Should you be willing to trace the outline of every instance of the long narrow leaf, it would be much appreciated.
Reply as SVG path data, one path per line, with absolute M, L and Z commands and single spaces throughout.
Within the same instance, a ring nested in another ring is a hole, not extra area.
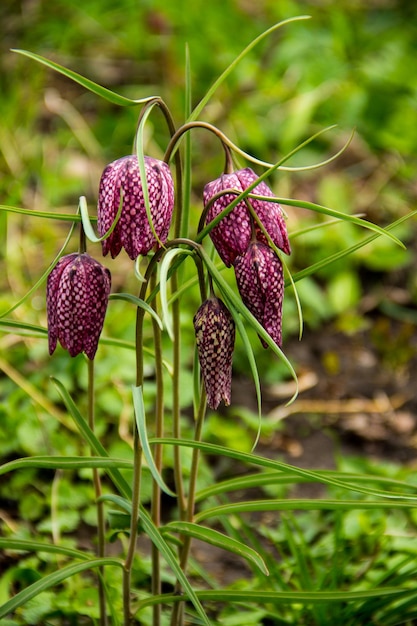
M 278 471 L 266 471 L 247 474 L 215 483 L 198 491 L 196 495 L 196 502 L 203 501 L 210 497 L 224 493 L 228 493 L 234 491 L 239 491 L 271 485 L 292 485 L 297 483 L 316 482 L 305 477 L 300 477 Z M 323 470 L 319 473 L 323 476 L 327 475 L 343 481 L 352 481 L 346 484 L 350 484 L 354 487 L 355 483 L 360 483 L 368 485 L 374 483 L 394 487 L 406 487 L 408 486 L 399 480 L 372 475 L 358 474 L 350 474 L 339 472 L 332 470 Z M 413 485 L 408 485 L 412 491 L 414 489 Z
M 13 213 L 26 215 L 28 217 L 38 217 L 44 219 L 51 219 L 61 221 L 79 222 L 81 219 L 80 215 L 76 214 L 65 214 L 53 212 L 45 212 L 32 210 L 19 207 L 15 207 L 7 205 L 0 205 L 0 210 Z
M 161 489 L 162 491 L 175 498 L 175 494 L 165 483 L 155 464 L 149 444 L 147 433 L 145 409 L 143 400 L 142 387 L 132 386 L 132 390 L 134 409 L 137 427 L 139 436 L 143 451 L 144 456 L 147 462 L 150 471 L 154 479 Z
M 84 551 L 57 545 L 27 540 L 23 540 L 10 538 L 0 538 L 0 548 L 10 550 L 41 553 L 43 552 L 76 558 L 83 560 L 89 560 L 91 557 Z
M 379 490 L 356 485 L 347 480 L 340 478 L 344 474 L 339 474 L 335 477 L 327 472 L 316 470 L 307 470 L 275 460 L 256 455 L 252 453 L 243 452 L 215 444 L 194 441 L 194 440 L 170 438 L 152 438 L 149 443 L 162 443 L 168 445 L 176 445 L 193 448 L 197 448 L 210 455 L 223 456 L 237 460 L 247 465 L 253 465 L 278 470 L 286 474 L 304 478 L 310 481 L 331 485 L 352 491 L 378 497 L 384 498 L 409 500 L 410 502 L 417 503 L 417 495 L 411 495 L 407 492 L 392 492 Z M 417 490 L 414 486 L 407 484 L 404 488 Z
M 219 547 L 230 552 L 238 555 L 251 562 L 257 566 L 263 574 L 268 575 L 269 573 L 264 561 L 260 555 L 254 550 L 243 543 L 232 538 L 218 531 L 194 523 L 186 522 L 171 522 L 165 526 L 163 530 L 177 532 L 183 535 L 189 536 L 214 546 Z
M 279 500 L 275 499 L 273 500 L 265 500 L 247 501 L 223 505 L 204 510 L 195 515 L 195 521 L 200 522 L 208 518 L 217 517 L 224 515 L 229 516 L 237 513 L 250 512 L 294 510 L 360 510 L 392 509 L 417 508 L 417 501 L 413 503 L 409 500 L 403 501 L 382 501 L 354 500 L 350 501 L 346 500 L 310 499 L 291 499 Z
M 121 459 L 116 459 L 108 457 L 80 457 L 37 456 L 22 458 L 10 461 L 0 466 L 0 475 L 13 471 L 21 469 L 30 468 L 75 470 L 89 468 L 119 468 L 132 469 L 132 461 Z
M 37 596 L 44 591 L 61 583 L 68 578 L 81 573 L 89 569 L 99 568 L 107 566 L 115 566 L 123 568 L 123 564 L 120 560 L 113 558 L 101 558 L 99 559 L 93 559 L 85 562 L 74 564 L 64 567 L 53 573 L 45 576 L 20 592 L 0 607 L 0 619 L 11 613 L 33 598 Z
M 391 596 L 395 599 L 396 597 L 407 596 L 415 592 L 403 588 L 393 587 L 382 588 L 349 592 L 345 590 L 341 591 L 295 591 L 283 592 L 273 591 L 225 590 L 221 589 L 198 591 L 197 595 L 199 599 L 214 602 L 237 602 L 242 603 L 253 602 L 259 604 L 318 604 L 330 602 L 335 603 L 356 602 L 375 598 Z M 146 607 L 161 603 L 175 603 L 184 599 L 176 595 L 163 594 L 158 596 L 151 596 L 141 601 L 139 606 L 140 610 Z
M 55 71 L 63 75 L 82 86 L 89 91 L 105 99 L 114 104 L 121 106 L 131 106 L 139 104 L 143 104 L 155 98 L 154 96 L 138 99 L 131 99 L 118 94 L 102 86 L 79 74 L 74 71 L 64 67 L 53 61 L 32 52 L 20 49 L 12 49 L 12 51 L 27 57 L 38 62 Z

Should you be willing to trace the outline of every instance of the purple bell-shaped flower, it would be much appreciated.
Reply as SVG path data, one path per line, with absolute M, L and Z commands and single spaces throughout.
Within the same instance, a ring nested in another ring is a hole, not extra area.
M 245 253 L 252 238 L 252 222 L 246 201 L 240 201 L 210 232 L 210 236 L 221 258 L 228 267 L 234 264 L 237 257 Z M 291 252 L 285 221 L 281 207 L 278 203 L 250 198 L 249 201 L 255 212 L 274 244 L 281 250 L 287 254 Z M 246 168 L 229 174 L 224 174 L 214 181 L 207 184 L 204 189 L 203 198 L 205 208 L 215 195 L 224 190 L 231 189 L 244 192 L 258 177 L 252 169 Z M 207 211 L 206 224 L 210 223 L 213 219 L 236 199 L 236 194 L 226 193 L 214 201 Z M 273 197 L 274 195 L 270 188 L 262 181 L 250 192 L 257 195 Z M 256 221 L 254 225 L 257 240 L 267 244 L 267 239 Z
M 198 353 L 204 383 L 207 396 L 207 403 L 210 408 L 217 409 L 222 399 L 226 405 L 230 405 L 231 399 L 232 361 L 235 337 L 235 327 L 233 319 L 229 311 L 219 298 L 212 296 L 201 305 L 194 318 L 194 323 Z
M 47 306 L 49 353 L 54 353 L 58 339 L 63 348 L 68 350 L 72 358 L 83 351 L 91 361 L 94 358 L 97 348 L 105 317 L 111 285 L 110 271 L 86 253 L 74 253 L 62 257 L 58 263 L 49 274 L 47 282 Z
M 268 333 L 278 346 L 282 346 L 282 308 L 284 293 L 284 282 L 282 262 L 272 249 L 263 243 L 259 242 L 252 242 L 244 254 L 236 258 L 234 267 L 237 284 L 243 302 L 249 310 Z M 267 347 L 266 342 L 261 339 L 263 346 Z
M 170 228 L 174 203 L 174 186 L 169 166 L 164 162 L 150 157 L 144 156 L 152 228 L 147 214 L 137 156 L 130 155 L 121 158 L 109 164 L 105 169 L 101 177 L 99 188 L 98 211 L 98 231 L 101 236 L 110 228 L 116 217 L 121 201 L 122 209 L 120 217 L 113 231 L 102 243 L 103 254 L 110 252 L 112 259 L 116 257 L 123 247 L 132 261 L 140 255 L 145 255 L 156 245 L 160 242 L 165 243 Z

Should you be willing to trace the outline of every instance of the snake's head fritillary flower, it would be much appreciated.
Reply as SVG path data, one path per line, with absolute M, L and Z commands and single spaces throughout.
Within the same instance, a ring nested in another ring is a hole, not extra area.
M 121 202 L 122 206 L 120 217 L 110 236 L 103 240 L 102 245 L 103 254 L 110 252 L 112 259 L 116 257 L 123 247 L 132 261 L 140 255 L 145 255 L 156 245 L 160 242 L 165 243 L 167 238 L 171 222 L 174 203 L 174 186 L 172 176 L 168 166 L 165 162 L 146 156 L 144 158 L 151 218 L 153 229 L 148 218 L 144 197 L 137 156 L 130 155 L 121 158 L 109 164 L 102 174 L 99 186 L 98 213 L 98 231 L 100 236 L 104 235 L 114 222 Z
M 204 383 L 207 395 L 207 403 L 210 408 L 217 409 L 222 399 L 226 405 L 230 405 L 231 399 L 232 361 L 235 337 L 235 327 L 233 319 L 228 309 L 220 299 L 213 296 L 208 299 L 200 306 L 194 318 L 194 325 L 199 359 Z
M 237 258 L 234 266 L 237 284 L 243 302 L 246 306 L 279 347 L 282 345 L 282 308 L 284 293 L 284 282 L 282 262 L 269 246 L 259 242 L 251 242 L 245 254 Z M 261 339 L 263 346 L 267 347 L 266 342 Z
M 252 230 L 250 214 L 246 202 L 241 200 L 210 232 L 211 238 L 221 258 L 228 267 L 234 264 L 236 257 L 245 253 L 252 238 Z M 273 242 L 278 248 L 287 254 L 291 253 L 284 216 L 280 205 L 275 202 L 250 198 L 250 202 L 259 219 Z M 223 174 L 217 179 L 207 184 L 204 189 L 203 198 L 205 208 L 215 195 L 227 189 L 234 189 L 238 191 L 245 191 L 258 177 L 250 167 L 228 174 Z M 225 194 L 214 201 L 207 211 L 206 223 L 208 224 L 236 198 L 236 194 Z M 252 190 L 253 194 L 264 196 L 273 197 L 274 195 L 270 188 L 262 181 Z M 258 224 L 254 223 L 256 239 L 267 244 L 267 239 Z
M 83 351 L 91 361 L 94 358 L 97 348 L 105 317 L 111 285 L 110 271 L 86 253 L 81 254 L 75 253 L 62 257 L 48 276 L 47 285 L 47 305 L 49 353 L 54 353 L 58 339 L 63 348 L 68 350 L 72 358 Z

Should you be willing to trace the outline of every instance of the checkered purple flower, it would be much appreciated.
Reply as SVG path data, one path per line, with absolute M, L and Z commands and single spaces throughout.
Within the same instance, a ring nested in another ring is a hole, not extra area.
M 235 337 L 235 327 L 233 319 L 229 311 L 220 299 L 213 296 L 206 300 L 199 308 L 194 318 L 194 323 L 198 353 L 202 374 L 207 395 L 207 403 L 210 408 L 217 409 L 222 399 L 226 405 L 230 405 L 231 399 L 232 361 Z
M 171 223 L 174 201 L 174 185 L 169 167 L 165 162 L 149 157 L 144 157 L 151 217 L 154 230 L 153 232 L 147 215 L 137 156 L 131 155 L 121 158 L 109 164 L 105 169 L 101 177 L 99 188 L 98 211 L 98 231 L 101 236 L 110 228 L 116 217 L 121 201 L 123 205 L 119 220 L 111 234 L 102 243 L 103 254 L 110 252 L 113 259 L 120 253 L 123 247 L 133 261 L 140 255 L 146 255 L 159 241 L 155 238 L 154 231 L 162 244 L 166 241 Z
M 282 346 L 282 308 L 284 293 L 284 286 L 283 269 L 281 261 L 271 248 L 263 243 L 257 242 L 252 242 L 244 254 L 236 258 L 234 266 L 237 284 L 243 302 L 249 310 L 268 333 L 278 346 Z M 266 342 L 261 339 L 263 346 L 267 347 Z
M 210 231 L 211 238 L 221 258 L 228 267 L 234 264 L 236 257 L 245 253 L 252 238 L 252 230 L 250 214 L 245 201 L 242 201 Z M 278 203 L 254 199 L 250 199 L 250 203 L 275 245 L 286 254 L 290 254 L 291 250 L 282 209 Z M 238 191 L 245 191 L 258 177 L 252 169 L 246 168 L 229 174 L 224 174 L 205 186 L 203 194 L 204 206 L 217 194 L 225 189 L 234 189 Z M 213 202 L 207 213 L 206 223 L 208 224 L 236 198 L 235 194 L 226 193 Z M 258 195 L 273 197 L 274 195 L 270 188 L 262 181 L 251 192 Z M 255 232 L 257 240 L 267 244 L 267 239 L 257 223 L 255 225 Z
M 63 348 L 68 350 L 72 358 L 83 351 L 91 361 L 94 358 L 97 348 L 105 317 L 111 285 L 111 278 L 109 270 L 85 253 L 81 254 L 74 253 L 62 257 L 58 263 L 49 274 L 47 282 L 47 305 L 49 354 L 54 353 L 58 339 Z

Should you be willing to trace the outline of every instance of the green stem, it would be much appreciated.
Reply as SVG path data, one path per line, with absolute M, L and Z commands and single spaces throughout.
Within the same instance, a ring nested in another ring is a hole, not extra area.
M 98 543 L 97 554 L 99 558 L 104 558 L 105 554 L 105 526 L 104 505 L 100 498 L 102 493 L 101 481 L 98 468 L 93 468 L 93 482 L 95 494 L 97 511 Z M 94 400 L 94 360 L 88 360 L 88 425 L 93 433 L 95 429 Z M 99 606 L 99 622 L 100 626 L 108 626 L 104 581 L 104 567 L 100 567 L 98 571 L 99 575 L 98 582 Z M 94 456 L 95 452 L 92 448 L 90 454 Z
M 185 518 L 187 522 L 192 522 L 194 517 L 196 488 L 198 475 L 198 469 L 200 453 L 198 448 L 193 448 L 193 452 L 190 473 L 190 479 L 187 506 Z M 202 429 L 204 423 L 204 419 L 206 411 L 206 394 L 203 386 L 201 393 L 199 406 L 195 424 L 194 441 L 198 442 L 201 441 Z M 182 547 L 180 555 L 180 563 L 181 569 L 185 572 L 187 566 L 191 545 L 191 536 L 182 537 Z M 171 620 L 171 626 L 182 626 L 184 619 L 184 607 L 183 602 L 178 602 L 174 607 Z M 182 589 L 177 581 L 175 592 L 179 594 Z
M 161 330 L 156 320 L 152 318 L 155 358 L 155 375 L 157 391 L 156 397 L 155 418 L 155 433 L 157 438 L 162 438 L 164 433 L 164 396 L 163 373 L 163 362 Z M 152 543 L 152 594 L 155 596 L 161 594 L 160 553 L 156 545 Z M 154 524 L 158 528 L 161 523 L 161 490 L 157 482 L 153 480 L 151 513 Z M 162 470 L 162 444 L 159 443 L 155 445 L 154 456 L 155 465 L 160 474 Z M 161 606 L 159 603 L 153 606 L 153 626 L 160 626 L 161 620 Z M 151 288 L 155 288 L 155 273 L 153 273 L 151 279 Z M 153 308 L 157 312 L 156 298 L 153 302 Z
M 133 441 L 133 452 L 134 458 L 133 465 L 132 508 L 129 542 L 124 565 L 123 578 L 123 606 L 124 626 L 130 626 L 131 620 L 130 601 L 131 579 L 131 574 L 136 547 L 138 532 L 142 460 L 142 449 L 135 419 L 133 421 L 134 436 Z M 143 326 L 144 310 L 138 307 L 136 321 L 136 386 L 142 386 L 143 382 Z M 146 293 L 147 283 L 143 283 L 141 290 L 141 296 Z

